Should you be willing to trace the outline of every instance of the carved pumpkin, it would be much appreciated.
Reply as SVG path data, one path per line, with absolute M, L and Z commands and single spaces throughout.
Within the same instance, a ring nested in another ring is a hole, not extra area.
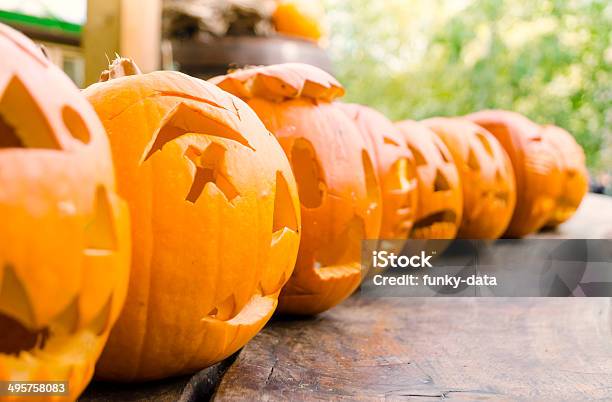
M 521 237 L 538 230 L 543 226 L 551 215 L 561 188 L 561 179 L 556 152 L 550 145 L 542 140 L 540 126 L 523 116 L 515 112 L 499 110 L 485 110 L 467 116 L 468 119 L 483 127 L 496 137 L 508 154 L 512 163 L 515 175 L 517 198 L 515 210 L 510 223 L 505 233 L 505 237 Z
M 129 223 L 127 206 L 117 197 L 111 154 L 104 130 L 92 107 L 68 78 L 45 58 L 38 47 L 20 33 L 0 24 L 0 185 L 0 346 L 0 381 L 68 381 L 69 399 L 75 400 L 90 380 L 96 362 L 125 298 L 129 273 Z
M 554 148 L 559 156 L 561 173 L 563 178 L 562 189 L 557 198 L 552 212 L 545 226 L 554 227 L 568 220 L 575 212 L 588 190 L 588 172 L 586 168 L 584 151 L 571 134 L 562 128 L 552 125 L 547 125 L 542 128 L 542 134 L 543 140 Z
M 297 181 L 303 220 L 302 239 L 294 273 L 281 294 L 279 312 L 302 314 L 315 314 L 334 306 L 350 295 L 361 282 L 360 257 L 361 239 L 378 237 L 381 221 L 380 192 L 372 159 L 356 124 L 332 101 L 345 91 L 335 79 L 318 68 L 302 64 L 282 64 L 239 71 L 213 79 L 220 87 L 245 99 L 279 141 L 290 161 Z
M 106 126 L 117 170 L 119 192 L 128 202 L 133 218 L 133 263 L 126 304 L 99 363 L 96 374 L 102 378 L 126 381 L 152 379 L 192 372 L 221 360 L 240 348 L 264 326 L 276 308 L 279 291 L 292 273 L 299 242 L 300 216 L 296 185 L 287 159 L 277 142 L 249 107 L 239 99 L 204 81 L 176 72 L 167 71 L 121 76 L 139 71 L 125 59 L 117 59 L 103 77 L 111 79 L 91 86 L 84 91 Z
M 419 204 L 418 202 L 416 219 L 409 238 L 420 239 L 455 239 L 462 217 L 463 200 L 459 176 L 451 154 L 445 145 L 435 133 L 422 124 L 415 121 L 406 120 L 396 124 L 403 136 L 407 146 L 414 156 L 417 171 Z
M 435 132 L 445 144 L 452 155 L 458 170 L 463 190 L 463 216 L 457 237 L 469 239 L 496 239 L 502 235 L 510 222 L 516 201 L 516 192 L 514 175 L 509 157 L 496 139 L 491 134 L 481 127 L 467 120 L 459 118 L 432 118 L 422 122 Z
M 401 134 L 391 121 L 374 109 L 356 104 L 337 104 L 355 121 L 366 141 L 372 148 L 382 193 L 382 223 L 380 233 L 380 239 L 406 239 L 410 233 L 415 218 L 418 199 L 416 172 L 416 165 L 412 154 L 408 149 Z

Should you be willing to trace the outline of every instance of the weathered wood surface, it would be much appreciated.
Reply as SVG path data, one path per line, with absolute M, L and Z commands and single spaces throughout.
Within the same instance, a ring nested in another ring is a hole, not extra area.
M 612 331 L 610 298 L 579 299 L 513 299 L 361 298 L 357 295 L 340 306 L 313 319 L 274 321 L 248 344 L 224 376 L 215 397 L 215 401 L 268 400 L 401 400 L 405 399 L 514 400 L 612 400 Z

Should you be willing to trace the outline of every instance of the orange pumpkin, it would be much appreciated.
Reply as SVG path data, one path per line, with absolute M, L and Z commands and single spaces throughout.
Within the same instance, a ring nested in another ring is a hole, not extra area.
M 324 16 L 323 7 L 317 0 L 277 0 L 278 3 L 272 16 L 272 20 L 275 28 L 278 32 L 311 40 L 318 41 L 321 37 L 323 32 L 320 22 Z
M 297 190 L 290 166 L 280 146 L 249 107 L 239 99 L 204 81 L 176 72 L 167 71 L 121 76 L 139 71 L 127 60 L 119 58 L 103 76 L 111 79 L 91 86 L 84 91 L 106 126 L 118 172 L 119 191 L 128 202 L 133 218 L 133 262 L 127 301 L 97 368 L 98 377 L 123 381 L 152 379 L 192 372 L 221 360 L 240 348 L 264 326 L 276 308 L 279 291 L 292 272 L 299 243 L 300 217 Z
M 302 314 L 315 314 L 334 306 L 350 295 L 361 282 L 360 257 L 361 239 L 378 237 L 381 220 L 381 197 L 373 163 L 366 144 L 353 121 L 332 101 L 343 94 L 344 90 L 334 78 L 318 68 L 302 64 L 283 64 L 238 71 L 212 80 L 222 88 L 245 99 L 279 141 L 290 161 L 297 181 L 304 227 L 295 272 L 281 293 L 279 312 Z
M 0 24 L 0 146 L 0 300 L 0 381 L 68 381 L 69 399 L 75 400 L 91 379 L 95 363 L 124 302 L 129 273 L 129 223 L 127 206 L 117 197 L 111 154 L 104 130 L 92 107 L 68 78 L 43 56 L 39 48 L 22 34 Z
M 369 143 L 376 161 L 376 168 L 382 192 L 382 223 L 380 233 L 381 239 L 406 239 L 410 233 L 415 218 L 418 199 L 416 172 L 416 164 L 399 131 L 384 115 L 373 109 L 365 106 L 354 104 L 342 104 L 337 104 L 356 122 L 365 140 Z
M 562 189 L 557 198 L 552 213 L 545 226 L 554 227 L 566 221 L 574 214 L 588 190 L 588 172 L 586 168 L 584 151 L 569 132 L 559 127 L 552 125 L 547 125 L 542 128 L 542 136 L 544 141 L 552 146 L 560 157 L 560 168 L 563 179 Z
M 475 239 L 496 239 L 502 235 L 510 222 L 516 201 L 516 192 L 514 175 L 509 157 L 495 137 L 481 127 L 465 119 L 457 118 L 440 118 L 426 119 L 423 123 L 435 132 L 445 144 L 452 155 L 458 170 L 463 190 L 463 217 L 458 233 L 458 238 Z
M 495 136 L 509 155 L 515 173 L 517 197 L 515 210 L 509 225 L 505 233 L 506 237 L 522 237 L 540 229 L 550 217 L 561 189 L 561 175 L 558 166 L 558 158 L 554 149 L 542 139 L 540 126 L 523 116 L 515 112 L 499 110 L 485 110 L 467 116 L 468 119 L 483 127 Z
M 418 203 L 416 219 L 409 238 L 420 239 L 455 239 L 460 223 L 461 223 L 463 206 L 462 191 L 458 172 L 451 154 L 445 145 L 436 134 L 424 125 L 415 121 L 406 120 L 396 124 L 415 159 L 418 179 Z

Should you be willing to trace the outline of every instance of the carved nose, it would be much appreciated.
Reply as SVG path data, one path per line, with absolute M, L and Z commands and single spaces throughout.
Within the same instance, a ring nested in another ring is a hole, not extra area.
M 468 155 L 467 164 L 470 169 L 478 171 L 480 170 L 480 164 L 472 148 L 471 150 L 471 147 Z
M 436 176 L 434 182 L 434 192 L 445 191 L 447 191 L 451 189 L 450 185 L 447 179 L 438 168 L 436 171 Z

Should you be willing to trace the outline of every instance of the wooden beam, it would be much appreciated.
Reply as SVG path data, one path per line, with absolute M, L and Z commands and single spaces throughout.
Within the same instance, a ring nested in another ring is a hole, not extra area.
M 88 0 L 87 15 L 87 21 L 84 28 L 82 42 L 84 53 L 86 71 L 85 76 L 87 85 L 97 81 L 101 71 L 107 67 L 108 63 L 107 57 L 112 59 L 116 53 L 124 56 L 133 58 L 144 73 L 159 69 L 160 63 L 161 20 L 161 0 Z
M 121 54 L 134 60 L 143 72 L 150 72 L 160 69 L 161 49 L 161 30 L 162 0 L 123 0 L 121 11 L 121 29 L 120 44 Z

